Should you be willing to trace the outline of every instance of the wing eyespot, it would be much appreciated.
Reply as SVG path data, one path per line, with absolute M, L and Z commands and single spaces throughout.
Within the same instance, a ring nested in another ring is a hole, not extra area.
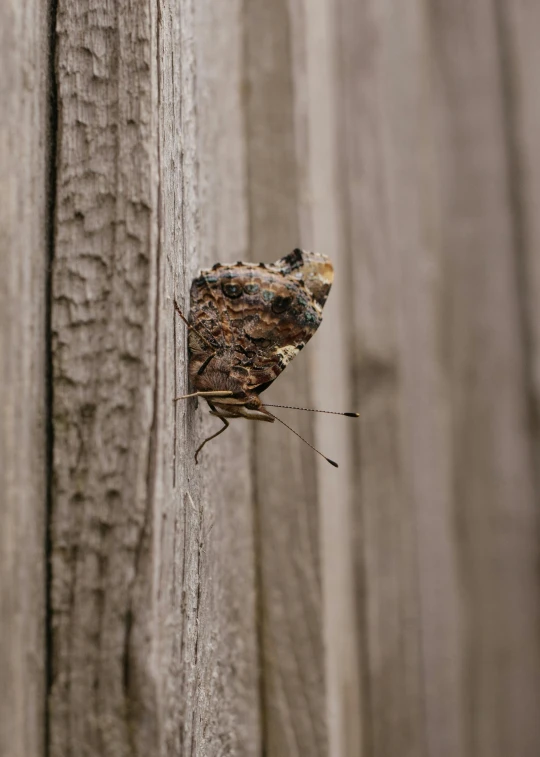
M 222 285 L 222 290 L 225 295 L 226 296 L 231 299 L 235 299 L 241 296 L 242 292 L 242 287 L 239 283 L 224 282 Z

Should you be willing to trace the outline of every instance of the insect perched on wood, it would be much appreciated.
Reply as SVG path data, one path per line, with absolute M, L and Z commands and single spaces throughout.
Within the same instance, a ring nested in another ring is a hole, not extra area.
M 188 321 L 175 301 L 175 308 L 189 329 L 189 376 L 193 392 L 173 400 L 201 397 L 207 401 L 211 414 L 220 418 L 225 426 L 202 442 L 195 454 L 195 461 L 206 443 L 220 434 L 230 425 L 227 419 L 241 417 L 250 420 L 272 422 L 277 420 L 298 436 L 296 432 L 269 411 L 267 407 L 287 407 L 275 405 L 264 405 L 259 396 L 279 375 L 313 335 L 321 323 L 323 309 L 333 281 L 333 268 L 329 259 L 323 255 L 297 249 L 273 264 L 239 262 L 227 265 L 216 264 L 210 269 L 202 271 L 192 283 L 190 297 L 191 308 Z M 323 455 L 304 439 L 299 437 L 336 468 L 336 463 Z M 357 418 L 358 413 L 332 413 Z

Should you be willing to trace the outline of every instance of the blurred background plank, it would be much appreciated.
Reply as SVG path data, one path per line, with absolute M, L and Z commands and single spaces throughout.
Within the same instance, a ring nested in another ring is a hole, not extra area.
M 414 506 L 408 493 L 408 463 L 402 459 L 402 414 L 407 408 L 402 380 L 400 350 L 403 337 L 399 298 L 401 255 L 415 256 L 415 264 L 426 247 L 415 248 L 421 223 L 416 171 L 410 176 L 402 161 L 416 159 L 425 131 L 422 114 L 417 114 L 424 71 L 422 56 L 422 30 L 417 3 L 409 3 L 407 9 L 376 2 L 355 3 L 339 2 L 336 47 L 338 54 L 338 121 L 340 132 L 340 197 L 348 258 L 349 335 L 355 406 L 361 416 L 355 427 L 355 553 L 360 612 L 359 627 L 362 691 L 363 754 L 378 756 L 396 754 L 415 756 L 424 753 L 423 710 Z M 393 174 L 402 171 L 397 187 Z M 395 196 L 402 187 L 403 197 Z M 403 133 L 393 136 L 392 129 Z
M 507 62 L 498 29 L 495 4 L 486 2 L 473 6 L 463 4 L 451 10 L 442 2 L 434 4 L 433 25 L 434 68 L 438 73 L 442 127 L 440 138 L 442 200 L 441 237 L 444 288 L 443 356 L 450 387 L 453 493 L 461 583 L 466 685 L 466 733 L 473 755 L 537 754 L 540 742 L 540 727 L 536 704 L 540 699 L 540 598 L 538 594 L 539 517 L 527 392 L 531 380 L 526 352 L 529 348 L 521 307 L 526 300 L 520 268 L 523 262 L 519 242 L 521 221 L 514 206 L 511 147 L 508 140 L 512 115 L 504 84 Z
M 494 4 L 411 3 L 406 6 L 390 2 L 341 3 L 340 30 L 344 197 L 349 236 L 358 400 L 362 418 L 357 446 L 359 549 L 358 590 L 365 601 L 362 640 L 367 754 L 494 755 L 535 755 L 540 743 L 535 703 L 540 695 L 538 604 L 538 518 L 529 397 L 532 340 L 521 311 L 527 300 L 522 265 L 534 272 L 539 251 L 530 247 L 523 258 L 508 135 L 514 115 L 503 80 L 513 69 L 497 34 L 498 20 Z
M 529 426 L 533 435 L 536 475 L 540 476 L 540 296 L 540 218 L 537 211 L 540 194 L 540 151 L 538 147 L 538 130 L 540 123 L 540 93 L 535 80 L 540 64 L 540 50 L 534 42 L 540 26 L 540 8 L 538 4 L 519 0 L 496 3 L 504 98 L 507 146 L 509 151 L 509 177 L 512 205 L 515 218 L 515 237 L 520 293 L 521 314 L 524 319 L 529 408 Z
M 307 360 L 313 383 L 313 407 L 324 410 L 357 411 L 352 395 L 353 376 L 351 370 L 350 307 L 348 287 L 349 264 L 343 231 L 338 157 L 339 143 L 336 134 L 338 123 L 335 71 L 336 33 L 335 7 L 332 0 L 296 0 L 291 5 L 296 55 L 294 68 L 295 76 L 297 141 L 302 145 L 301 199 L 302 243 L 306 248 L 324 252 L 332 258 L 335 271 L 335 279 L 319 331 L 301 357 Z M 316 459 L 322 569 L 323 604 L 322 610 L 325 648 L 325 706 L 330 754 L 359 757 L 364 724 L 359 716 L 362 698 L 359 659 L 358 612 L 360 603 L 355 595 L 355 561 L 353 530 L 353 434 L 359 421 L 322 414 L 314 414 L 316 446 L 340 464 L 337 471 L 321 459 Z M 290 412 L 291 422 L 296 422 L 298 414 Z M 298 44 L 298 37 L 303 33 L 304 45 Z
M 278 423 L 255 428 L 255 456 L 254 479 L 258 537 L 260 633 L 262 675 L 261 690 L 264 728 L 263 749 L 268 757 L 328 754 L 327 738 L 320 547 L 321 543 L 316 455 L 308 446 Z M 305 132 L 309 115 L 305 108 L 306 21 L 302 4 L 279 0 L 270 4 L 264 0 L 251 0 L 245 3 L 246 142 L 248 179 L 250 256 L 257 261 L 272 262 L 304 244 L 310 236 L 306 202 L 307 136 Z M 270 403 L 312 408 L 314 379 L 308 355 L 317 337 L 263 396 Z M 283 419 L 313 444 L 314 440 L 314 419 L 312 414 L 275 409 L 275 414 Z
M 48 99 L 51 93 L 48 4 L 29 0 L 9 0 L 0 6 L 0 324 L 0 682 L 0 754 L 18 757 L 45 755 L 45 694 L 46 688 L 45 637 L 47 467 L 47 368 L 46 345 L 47 317 L 46 291 L 50 244 L 49 221 L 49 118 Z

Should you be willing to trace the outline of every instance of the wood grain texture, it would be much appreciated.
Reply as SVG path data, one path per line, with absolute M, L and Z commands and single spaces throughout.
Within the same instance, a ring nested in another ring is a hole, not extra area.
M 390 1 L 341 5 L 338 41 L 340 45 L 343 198 L 351 268 L 356 388 L 362 418 L 358 441 L 358 589 L 365 610 L 361 630 L 366 754 L 373 755 L 533 755 L 540 742 L 535 711 L 540 685 L 537 581 L 538 529 L 528 390 L 532 384 L 521 310 L 524 299 L 516 215 L 506 121 L 511 115 L 502 75 L 509 63 L 501 47 L 494 4 L 401 3 Z
M 164 683 L 166 754 L 208 757 L 230 754 L 249 757 L 260 753 L 259 708 L 259 674 L 256 623 L 254 534 L 248 424 L 232 424 L 228 432 L 205 447 L 197 467 L 193 455 L 200 442 L 215 431 L 220 422 L 210 416 L 205 402 L 179 403 L 174 414 L 169 399 L 187 391 L 186 333 L 183 323 L 173 314 L 173 296 L 188 312 L 190 283 L 199 270 L 219 260 L 235 260 L 245 256 L 247 229 L 241 76 L 242 41 L 239 4 L 183 1 L 164 5 L 160 19 L 161 102 L 162 236 L 161 265 L 163 284 L 162 331 L 166 334 L 158 362 L 160 367 L 163 416 L 159 435 L 161 506 L 160 626 L 162 630 L 162 664 L 168 668 Z
M 410 109 L 399 115 L 401 125 L 415 127 L 411 120 L 417 101 L 419 57 L 414 47 L 418 36 L 416 4 L 408 4 L 409 23 L 393 8 L 400 20 L 382 12 L 377 1 L 355 5 L 345 2 L 340 3 L 337 27 L 338 75 L 341 84 L 337 109 L 341 116 L 340 159 L 344 232 L 349 258 L 349 300 L 352 312 L 349 323 L 353 365 L 355 407 L 361 416 L 354 428 L 357 433 L 355 446 L 356 468 L 355 491 L 357 582 L 361 613 L 359 634 L 363 693 L 363 753 L 370 756 L 401 754 L 415 756 L 424 754 L 423 707 L 421 686 L 418 589 L 416 583 L 416 547 L 413 504 L 408 497 L 406 475 L 400 449 L 402 384 L 400 375 L 398 291 L 399 287 L 399 259 L 389 222 L 399 203 L 391 194 L 388 175 L 390 114 L 384 110 L 393 104 L 397 92 L 388 89 L 405 90 L 400 104 Z M 416 234 L 414 215 L 407 230 L 409 237 Z M 404 144 L 402 151 L 412 150 L 414 145 Z
M 151 16 L 147 2 L 107 5 L 91 2 L 76 5 L 59 2 L 57 22 L 57 61 L 59 124 L 55 255 L 53 272 L 54 480 L 52 523 L 52 626 L 51 755 L 58 756 L 82 750 L 89 755 L 134 755 L 156 750 L 158 741 L 152 619 L 154 596 L 149 558 L 154 519 L 155 439 L 157 242 L 156 189 L 156 90 L 152 83 L 155 54 Z
M 320 552 L 316 454 L 284 428 L 276 424 L 256 430 L 255 473 L 258 542 L 257 547 L 260 564 L 260 610 L 262 662 L 262 696 L 265 753 L 270 757 L 285 755 L 325 755 L 327 751 Z M 306 45 L 303 21 L 292 32 L 292 10 L 287 2 L 268 3 L 258 0 L 244 3 L 245 23 L 246 118 L 249 209 L 249 243 L 252 260 L 273 261 L 302 244 L 303 207 L 301 197 L 304 146 L 305 135 L 296 130 L 297 112 L 294 55 Z M 308 352 L 314 349 L 318 335 L 264 396 L 269 402 L 310 407 L 312 395 Z M 310 414 L 275 410 L 306 438 L 313 440 L 313 420 Z
M 335 41 L 335 9 L 331 0 L 303 0 L 290 3 L 295 55 L 293 64 L 296 99 L 295 127 L 302 166 L 300 187 L 302 242 L 307 248 L 320 251 L 331 256 L 335 271 L 334 283 L 316 339 L 303 356 L 308 359 L 312 385 L 313 404 L 315 408 L 353 411 L 349 337 L 350 303 L 347 297 L 348 263 L 342 230 L 338 168 L 338 143 L 336 137 L 339 115 L 333 105 L 336 101 Z M 328 754 L 333 756 L 360 757 L 362 731 L 358 650 L 358 618 L 352 533 L 354 523 L 352 507 L 354 481 L 352 443 L 355 421 L 330 415 L 314 414 L 316 446 L 340 464 L 337 471 L 318 458 L 317 484 L 320 513 L 320 546 L 322 563 L 323 613 L 325 651 L 326 713 L 328 724 Z M 304 45 L 297 43 L 303 35 Z
M 47 98 L 50 94 L 47 3 L 13 0 L 0 6 L 0 57 L 2 74 L 0 84 L 0 502 L 0 681 L 0 754 L 15 757 L 45 754 L 45 601 L 46 579 L 45 556 L 47 492 L 46 331 L 46 286 L 49 249 L 48 235 L 49 115 Z
M 173 406 L 173 397 L 184 392 L 186 383 L 185 329 L 173 311 L 174 296 L 185 307 L 190 281 L 198 266 L 245 244 L 246 230 L 239 63 L 242 48 L 237 15 L 185 0 L 154 5 L 139 1 L 114 5 L 60 3 L 58 21 L 58 76 L 60 111 L 56 251 L 53 292 L 55 477 L 52 541 L 53 680 L 51 699 L 51 756 L 83 751 L 89 755 L 257 755 L 260 742 L 255 617 L 255 569 L 246 428 L 231 430 L 228 445 L 212 445 L 196 469 L 192 453 L 213 421 L 192 403 Z

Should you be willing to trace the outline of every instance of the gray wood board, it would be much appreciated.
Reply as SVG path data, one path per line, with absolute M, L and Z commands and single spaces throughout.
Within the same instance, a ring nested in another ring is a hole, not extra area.
M 256 428 L 255 479 L 257 508 L 258 556 L 260 563 L 260 612 L 263 679 L 264 745 L 269 757 L 288 755 L 324 755 L 327 751 L 324 650 L 323 643 L 318 487 L 316 454 L 278 423 Z M 294 45 L 304 45 L 304 29 L 296 37 L 291 27 L 291 14 L 288 2 L 269 3 L 261 1 L 245 3 L 246 127 L 247 133 L 248 189 L 250 208 L 249 246 L 253 260 L 272 262 L 301 244 L 302 211 L 300 193 L 302 165 L 297 143 L 295 90 Z M 262 398 L 278 404 L 312 406 L 312 389 L 308 354 L 313 342 L 287 369 Z M 303 436 L 313 442 L 313 419 L 309 413 L 291 413 L 275 410 Z
M 0 512 L 0 681 L 0 754 L 12 757 L 43 756 L 45 748 L 45 688 L 46 684 L 45 633 L 47 465 L 46 295 L 49 248 L 49 64 L 47 4 L 28 0 L 10 0 L 0 6 L 0 58 L 2 71 L 0 89 Z

